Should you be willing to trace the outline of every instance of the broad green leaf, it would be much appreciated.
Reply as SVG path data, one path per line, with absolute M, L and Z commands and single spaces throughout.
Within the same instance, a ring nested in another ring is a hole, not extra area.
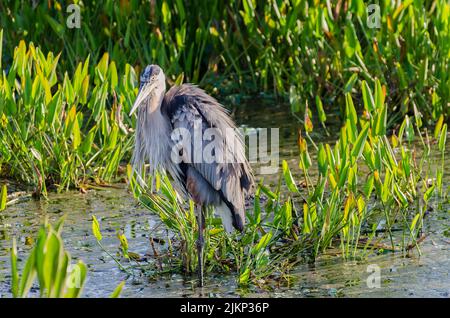
M 356 160 L 360 157 L 363 150 L 364 145 L 365 145 L 368 134 L 369 126 L 368 122 L 358 136 L 353 146 L 352 153 L 351 152 L 352 157 Z
M 247 267 L 244 271 L 244 272 L 241 273 L 239 277 L 239 283 L 242 285 L 246 285 L 248 283 L 250 276 L 250 272 L 251 274 L 250 268 Z
M 75 118 L 73 122 L 72 129 L 72 137 L 73 139 L 72 146 L 75 151 L 79 146 L 81 143 L 81 133 L 77 118 Z
M 430 188 L 428 188 L 426 192 L 425 192 L 423 197 L 425 202 L 428 203 L 433 194 L 435 187 L 434 183 Z
M 17 265 L 17 245 L 16 240 L 17 239 L 13 238 L 12 246 L 10 254 L 11 264 L 11 291 L 14 298 L 16 298 L 20 295 L 18 293 L 19 291 L 19 277 Z M 1 43 L 0 41 L 0 45 L 1 47 Z
M 444 115 L 442 113 L 437 121 L 435 126 L 434 135 L 435 139 L 438 139 L 439 135 L 440 134 L 444 119 Z
M 169 24 L 171 19 L 171 14 L 170 9 L 166 1 L 163 1 L 161 10 L 162 12 L 163 21 L 165 25 Z
M 0 29 L 0 74 L 2 70 L 2 53 L 3 37 L 3 29 Z
M 385 104 L 378 112 L 377 114 L 375 126 L 375 135 L 378 136 L 382 136 L 386 135 L 387 115 L 387 107 Z
M 66 278 L 73 283 L 69 283 L 70 287 L 67 292 L 64 296 L 66 298 L 76 298 L 80 297 L 80 295 L 83 289 L 87 274 L 87 267 L 82 261 L 78 261 L 78 263 L 72 268 L 76 269 Z
M 366 182 L 363 187 L 363 191 L 366 197 L 366 198 L 370 198 L 371 194 L 373 190 L 374 184 L 374 176 L 372 173 L 368 178 Z
M 316 95 L 316 106 L 317 108 L 319 121 L 322 123 L 325 123 L 326 119 L 326 114 L 323 108 L 323 105 L 321 100 L 319 96 L 320 95 Z
M 270 241 L 272 237 L 272 232 L 269 232 L 264 235 L 263 235 L 257 245 L 254 247 L 253 252 L 256 253 L 266 248 L 266 247 Z
M 420 213 L 417 213 L 413 219 L 410 226 L 410 230 L 412 233 L 415 229 L 415 228 L 420 216 Z
M 109 66 L 108 72 L 109 72 L 110 85 L 111 89 L 112 90 L 116 90 L 118 83 L 118 77 L 116 65 L 114 61 L 112 61 Z
M 18 297 L 27 297 L 28 293 L 32 286 L 36 276 L 36 267 L 35 263 L 37 254 L 43 254 L 41 250 L 36 247 L 30 253 L 23 269 L 21 277 L 19 286 Z
M 444 124 L 441 132 L 438 144 L 439 148 L 440 151 L 443 152 L 445 151 L 445 147 L 447 135 L 447 124 Z
M 98 242 L 102 240 L 102 236 L 100 231 L 100 227 L 97 219 L 94 214 L 93 216 L 92 214 L 92 230 L 94 235 Z
M 110 296 L 110 298 L 118 298 L 120 295 L 125 284 L 125 281 L 123 281 L 118 285 Z
M 320 144 L 317 158 L 318 162 L 318 169 L 320 174 L 324 176 L 326 176 L 327 171 L 328 167 L 328 164 L 326 151 L 323 145 L 324 144 Z
M 366 81 L 362 81 L 362 91 L 364 107 L 369 113 L 372 113 L 375 108 L 375 104 L 373 96 L 371 91 Z
M 298 193 L 299 192 L 291 173 L 287 163 L 286 160 L 283 160 L 282 165 L 283 173 L 287 187 L 292 192 Z
M 1 190 L 0 197 L 0 211 L 1 211 L 5 210 L 7 201 L 7 186 L 5 185 L 3 185 Z
M 106 80 L 108 71 L 109 55 L 107 52 L 105 52 L 102 57 L 96 68 L 97 72 L 97 76 L 98 74 L 101 82 L 102 82 Z

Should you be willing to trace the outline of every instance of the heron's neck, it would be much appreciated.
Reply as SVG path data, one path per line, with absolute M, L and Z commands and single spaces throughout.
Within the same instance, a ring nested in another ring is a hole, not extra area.
M 161 115 L 161 106 L 164 98 L 165 92 L 165 88 L 163 88 L 158 91 L 154 92 L 154 94 L 153 98 L 150 98 L 149 104 L 147 109 L 151 112 L 149 113 L 155 113 L 154 115 L 156 116 Z
M 166 117 L 161 113 L 161 106 L 164 96 L 164 92 L 162 92 L 150 99 L 148 107 L 142 108 L 138 114 L 138 117 L 136 129 L 136 140 L 135 149 L 133 157 L 133 164 L 139 166 L 147 160 L 150 166 L 150 173 L 163 166 L 169 160 L 168 155 L 171 152 L 165 149 L 170 147 L 170 123 Z

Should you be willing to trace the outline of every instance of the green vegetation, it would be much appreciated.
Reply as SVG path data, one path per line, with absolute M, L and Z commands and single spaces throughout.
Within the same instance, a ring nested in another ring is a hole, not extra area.
M 249 0 L 235 1 L 225 4 L 219 1 L 203 2 L 164 1 L 153 4 L 143 1 L 108 1 L 81 5 L 81 29 L 70 29 L 65 24 L 70 15 L 59 1 L 42 2 L 33 7 L 32 2 L 10 1 L 10 5 L 0 4 L 1 27 L 0 36 L 0 175 L 14 178 L 33 186 L 37 194 L 46 194 L 48 185 L 60 191 L 72 187 L 86 188 L 90 182 L 100 183 L 114 181 L 122 162 L 128 161 L 131 153 L 133 121 L 127 114 L 137 91 L 137 75 L 146 63 L 159 63 L 173 82 L 191 81 L 229 98 L 231 92 L 252 93 L 271 91 L 290 101 L 292 114 L 303 113 L 307 133 L 316 108 L 319 121 L 325 126 L 326 112 L 338 110 L 344 115 L 349 94 L 355 102 L 356 112 L 371 110 L 374 106 L 367 99 L 367 87 L 380 83 L 388 100 L 386 129 L 402 121 L 405 115 L 412 116 L 420 111 L 424 125 L 449 117 L 450 73 L 448 67 L 450 58 L 449 5 L 445 0 L 425 1 L 406 1 L 395 7 L 391 1 L 381 1 L 380 29 L 367 27 L 365 5 L 360 1 L 344 1 L 334 5 L 329 1 L 270 1 L 263 5 Z
M 65 217 L 62 217 L 53 228 L 46 219 L 38 233 L 36 241 L 26 261 L 21 274 L 19 274 L 17 248 L 15 239 L 13 239 L 12 246 L 10 254 L 11 258 L 11 291 L 14 298 L 20 297 L 21 298 L 28 297 L 37 277 L 39 288 L 39 296 L 47 298 L 78 298 L 81 294 L 87 278 L 87 267 L 81 260 L 72 266 L 70 254 L 65 250 L 61 234 Z M 121 282 L 109 297 L 116 298 L 120 295 L 125 282 Z
M 46 57 L 43 52 L 32 44 L 27 48 L 23 40 L 14 51 L 14 59 L 8 73 L 4 72 L 0 82 L 0 130 L 0 175 L 5 175 L 35 186 L 36 194 L 47 194 L 47 185 L 54 186 L 59 191 L 75 186 L 81 188 L 92 179 L 97 182 L 110 181 L 116 176 L 121 161 L 130 154 L 134 136 L 129 129 L 132 125 L 130 117 L 123 115 L 128 112 L 136 94 L 136 76 L 133 68 L 128 65 L 123 75 L 119 76 L 114 62 L 109 60 L 109 55 L 105 53 L 95 68 L 89 68 L 89 56 L 83 63 L 79 63 L 74 75 L 70 76 L 66 73 L 61 77 L 57 72 L 60 55 L 56 56 L 49 52 Z M 89 70 L 93 71 L 93 76 L 89 75 Z
M 116 63 L 119 70 L 123 70 L 128 63 L 136 67 L 136 72 L 149 63 L 158 63 L 173 81 L 182 73 L 187 81 L 198 83 L 212 91 L 217 88 L 225 95 L 231 92 L 246 93 L 273 92 L 287 98 L 289 90 L 300 96 L 301 106 L 318 97 L 326 109 L 344 109 L 346 92 L 356 93 L 362 80 L 373 86 L 377 78 L 385 85 L 390 101 L 389 106 L 392 113 L 398 113 L 397 121 L 401 121 L 402 115 L 413 112 L 414 104 L 421 110 L 427 122 L 435 120 L 443 113 L 448 117 L 449 110 L 450 8 L 447 0 L 373 1 L 380 5 L 380 28 L 372 28 L 366 21 L 374 19 L 374 13 L 367 15 L 367 4 L 359 0 L 332 1 L 328 0 L 274 0 L 263 2 L 248 0 L 218 1 L 186 1 L 176 0 L 152 1 L 140 0 L 79 2 L 81 15 L 80 29 L 70 29 L 65 24 L 70 15 L 63 1 L 43 1 L 36 5 L 31 2 L 9 0 L 0 4 L 0 28 L 4 28 L 6 65 L 12 64 L 14 47 L 22 40 L 35 43 L 49 51 L 62 53 L 60 72 L 74 73 L 79 63 L 89 55 L 92 62 L 99 61 L 106 51 Z
M 62 217 L 58 222 L 54 228 L 46 222 L 41 228 L 38 233 L 36 242 L 25 263 L 24 267 L 20 276 L 17 265 L 17 251 L 15 238 L 11 251 L 11 290 L 14 297 L 27 297 L 37 277 L 39 285 L 39 293 L 40 297 L 63 298 L 75 298 L 79 297 L 85 282 L 87 273 L 87 267 L 82 261 L 78 261 L 70 270 L 71 262 L 70 254 L 65 250 L 61 236 L 61 232 L 64 220 Z
M 420 250 L 424 215 L 432 199 L 445 200 L 448 194 L 443 180 L 448 119 L 450 115 L 450 4 L 444 0 L 374 1 L 380 4 L 380 28 L 369 28 L 366 4 L 358 0 L 277 0 L 187 1 L 175 0 L 153 1 L 136 0 L 80 2 L 81 29 L 70 29 L 65 25 L 69 15 L 66 5 L 58 1 L 8 1 L 0 2 L 0 177 L 12 178 L 33 187 L 36 195 L 45 197 L 50 189 L 61 191 L 74 187 L 82 189 L 117 180 L 126 171 L 130 187 L 139 202 L 161 218 L 168 230 L 167 249 L 154 255 L 156 260 L 142 265 L 129 251 L 125 235 L 118 234 L 123 257 L 131 262 L 127 267 L 103 248 L 99 222 L 93 217 L 93 232 L 101 248 L 113 258 L 121 269 L 129 273 L 139 269 L 150 275 L 178 272 L 193 273 L 197 266 L 195 242 L 197 235 L 193 205 L 179 202 L 167 176 L 159 174 L 145 178 L 152 187 L 143 188 L 126 165 L 130 157 L 134 134 L 134 119 L 127 116 L 138 90 L 138 75 L 146 64 L 157 63 L 164 69 L 170 84 L 188 82 L 199 84 L 226 104 L 238 101 L 241 95 L 265 93 L 277 96 L 280 102 L 289 101 L 286 111 L 298 118 L 304 132 L 299 137 L 299 167 L 303 173 L 299 180 L 294 180 L 287 163 L 283 161 L 279 184 L 272 190 L 261 181 L 257 187 L 253 208 L 247 213 L 247 227 L 243 234 L 225 235 L 219 220 L 210 215 L 207 219 L 205 267 L 210 272 L 238 272 L 239 285 L 260 284 L 271 278 L 289 279 L 289 272 L 299 261 L 315 257 L 329 248 L 339 248 L 344 258 L 364 258 L 374 252 Z M 37 241 L 19 278 L 15 242 L 11 251 L 12 292 L 15 297 L 26 297 L 37 275 L 42 297 L 77 297 L 83 287 L 67 288 L 69 256 L 60 240 L 62 220 L 54 229 L 47 224 L 39 231 Z M 325 131 L 328 113 L 339 113 L 343 125 L 335 145 L 320 143 L 311 137 L 315 117 Z M 8 199 L 6 186 L 1 186 L 0 211 L 6 208 Z M 439 151 L 441 161 L 437 168 L 429 162 L 433 151 Z M 312 161 L 309 146 L 317 153 L 317 162 Z M 80 263 L 83 283 L 86 275 L 85 264 Z M 317 179 L 310 176 L 316 166 L 319 172 Z M 121 283 L 112 295 L 117 296 L 122 288 Z
M 373 91 L 363 83 L 365 98 L 364 106 L 367 116 L 357 116 L 350 93 L 346 97 L 345 123 L 335 145 L 319 144 L 317 164 L 319 175 L 314 181 L 308 174 L 313 169 L 307 141 L 300 136 L 299 143 L 300 152 L 299 165 L 305 176 L 298 183 L 294 180 L 286 162 L 282 164 L 284 184 L 288 191 L 282 192 L 281 178 L 277 188 L 273 191 L 260 182 L 256 192 L 253 209 L 247 214 L 248 220 L 244 234 L 237 239 L 232 239 L 223 231 L 220 220 L 210 216 L 207 220 L 205 259 L 207 271 L 225 272 L 238 271 L 240 284 L 259 283 L 263 279 L 276 276 L 287 279 L 289 270 L 304 258 L 312 258 L 329 248 L 340 248 L 342 256 L 348 258 L 364 258 L 374 252 L 385 250 L 406 253 L 415 248 L 420 252 L 419 242 L 423 239 L 422 227 L 424 215 L 433 196 L 447 194 L 442 188 L 443 166 L 433 171 L 431 164 L 432 141 L 426 133 L 424 140 L 420 131 L 422 124 L 418 112 L 413 120 L 406 116 L 397 134 L 386 136 L 387 106 L 383 88 L 378 80 Z M 170 241 L 168 252 L 163 252 L 150 270 L 154 274 L 172 272 L 193 273 L 196 267 L 196 221 L 192 201 L 188 207 L 180 204 L 167 176 L 150 176 L 147 184 L 155 184 L 154 190 L 142 188 L 129 167 L 128 176 L 134 194 L 143 205 L 158 215 L 171 233 L 166 239 Z M 441 119 L 436 127 L 437 151 L 444 152 L 447 128 Z M 421 140 L 420 150 L 410 145 L 415 139 Z M 261 194 L 267 197 L 266 205 L 261 206 Z M 299 189 L 297 184 L 304 184 L 304 189 Z M 375 237 L 376 231 L 383 234 Z

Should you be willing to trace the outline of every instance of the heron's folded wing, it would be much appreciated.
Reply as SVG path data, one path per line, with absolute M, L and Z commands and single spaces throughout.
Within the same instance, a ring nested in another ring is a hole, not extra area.
M 189 132 L 191 138 L 189 144 L 183 148 L 183 161 L 197 170 L 209 183 L 215 190 L 220 191 L 224 198 L 232 204 L 239 214 L 244 214 L 244 195 L 252 188 L 253 180 L 248 162 L 245 157 L 245 152 L 243 142 L 236 130 L 233 122 L 227 114 L 224 108 L 213 98 L 208 95 L 202 90 L 194 86 L 185 84 L 171 89 L 166 95 L 163 110 L 169 117 L 174 129 L 181 129 L 185 132 Z M 208 162 L 204 155 L 210 155 L 209 151 L 212 147 L 206 149 L 211 141 L 203 140 L 203 135 L 208 128 L 214 128 L 214 153 L 220 162 Z M 202 141 L 200 150 L 194 137 L 198 137 L 200 127 Z M 195 160 L 199 158 L 199 151 L 202 151 L 201 161 Z

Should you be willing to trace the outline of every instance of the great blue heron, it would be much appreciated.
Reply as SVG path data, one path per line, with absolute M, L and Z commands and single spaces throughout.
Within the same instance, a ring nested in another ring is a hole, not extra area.
M 246 159 L 243 141 L 236 129 L 235 125 L 223 107 L 212 97 L 196 86 L 189 84 L 174 86 L 166 93 L 165 74 L 158 65 L 148 65 L 141 74 L 139 93 L 129 115 L 137 111 L 137 118 L 134 153 L 132 163 L 136 170 L 140 169 L 147 160 L 151 171 L 164 170 L 172 176 L 176 189 L 186 196 L 190 196 L 194 202 L 198 221 L 198 238 L 197 242 L 199 285 L 203 286 L 203 237 L 205 208 L 212 205 L 221 217 L 225 230 L 230 233 L 234 228 L 242 232 L 245 224 L 245 199 L 253 187 L 253 178 L 250 166 Z M 210 128 L 214 129 L 214 143 L 208 153 L 216 160 L 199 160 L 194 157 L 206 150 L 205 135 Z M 179 132 L 187 132 L 193 139 L 179 143 Z M 199 149 L 198 137 L 203 139 Z

